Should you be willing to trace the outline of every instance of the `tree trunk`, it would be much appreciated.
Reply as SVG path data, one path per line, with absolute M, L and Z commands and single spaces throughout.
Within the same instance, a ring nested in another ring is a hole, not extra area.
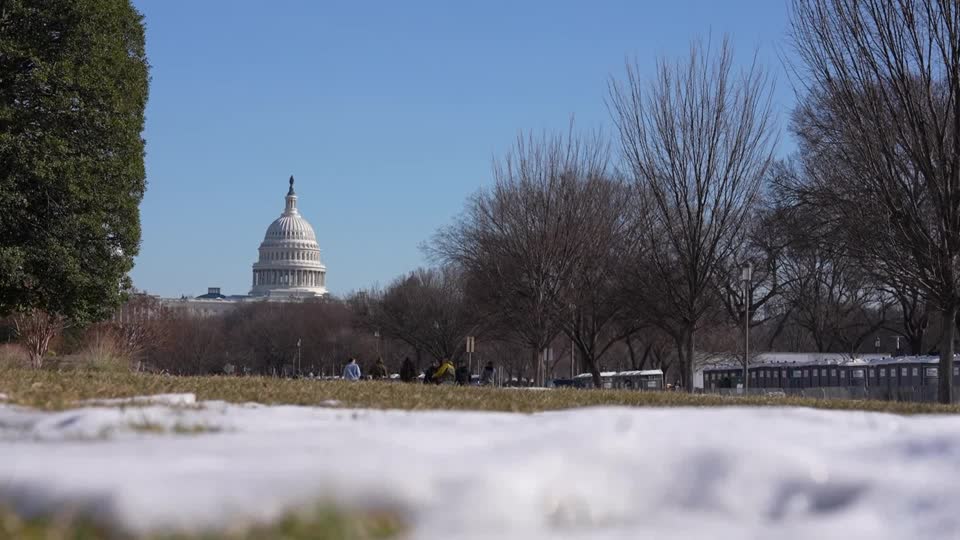
M 26 313 L 17 314 L 14 318 L 15 329 L 19 338 L 25 343 L 28 353 L 31 366 L 36 369 L 42 369 L 44 357 L 51 341 L 61 330 L 63 326 L 63 321 L 61 317 L 49 314 L 40 310 L 34 309 Z
M 583 350 L 581 350 L 582 363 L 586 364 L 592 376 L 594 387 L 601 390 L 603 387 L 599 367 L 595 357 Z
M 683 379 L 682 383 L 688 393 L 693 393 L 694 366 L 695 328 L 689 328 L 685 334 L 685 343 L 686 353 L 682 368 L 683 370 Z
M 533 366 L 535 371 L 534 378 L 534 385 L 538 385 L 540 378 L 540 351 L 537 350 L 537 347 L 532 347 L 532 354 Z
M 952 404 L 953 382 L 953 372 L 954 338 L 956 330 L 956 326 L 950 322 L 957 320 L 958 307 L 955 302 L 951 302 L 950 307 L 943 311 L 943 323 L 942 341 L 940 349 L 938 402 L 945 404 Z
M 910 351 L 912 355 L 923 355 L 923 333 L 919 333 L 918 335 L 915 335 L 908 338 L 908 344 Z M 897 350 L 898 354 L 901 351 Z

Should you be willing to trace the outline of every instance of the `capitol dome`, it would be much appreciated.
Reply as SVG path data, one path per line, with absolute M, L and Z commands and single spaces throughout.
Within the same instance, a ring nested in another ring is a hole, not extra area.
M 285 199 L 285 211 L 267 229 L 264 239 L 259 248 L 259 259 L 253 266 L 253 285 L 250 295 L 255 296 L 308 297 L 325 295 L 327 291 L 325 284 L 326 268 L 321 261 L 319 248 L 314 230 L 308 221 L 301 216 L 297 208 L 297 196 L 294 190 L 294 179 L 291 175 L 289 182 L 290 186 Z

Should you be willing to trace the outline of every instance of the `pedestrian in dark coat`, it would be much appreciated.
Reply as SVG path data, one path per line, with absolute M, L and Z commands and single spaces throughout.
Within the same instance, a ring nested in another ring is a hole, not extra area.
M 388 375 L 387 370 L 382 359 L 378 357 L 378 358 L 374 366 L 370 371 L 370 375 L 372 379 L 379 379 L 386 378 Z
M 469 385 L 470 383 L 471 374 L 470 371 L 466 365 L 461 365 L 456 368 L 455 377 L 457 385 Z
M 401 382 L 411 382 L 415 380 L 417 376 L 415 367 L 409 357 L 408 357 L 403 360 L 399 373 Z

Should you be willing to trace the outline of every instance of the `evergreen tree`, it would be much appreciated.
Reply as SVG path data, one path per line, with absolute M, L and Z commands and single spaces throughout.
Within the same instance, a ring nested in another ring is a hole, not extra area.
M 143 126 L 149 79 L 142 17 L 129 0 L 0 0 L 0 313 L 40 313 L 63 322 L 83 323 L 107 317 L 131 285 L 128 276 L 140 242 L 139 206 L 145 187 Z

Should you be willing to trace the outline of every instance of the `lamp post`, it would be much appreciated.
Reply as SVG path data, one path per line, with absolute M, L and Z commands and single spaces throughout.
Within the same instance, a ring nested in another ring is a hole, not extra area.
M 880 352 L 881 342 L 881 340 L 879 336 L 877 336 L 874 343 L 875 347 L 875 352 L 878 353 Z
M 742 266 L 741 273 L 741 280 L 743 284 L 744 304 L 744 351 L 743 374 L 743 384 L 744 394 L 746 394 L 748 387 L 748 378 L 749 374 L 748 370 L 749 362 L 749 332 L 750 310 L 750 290 L 752 279 L 752 264 L 749 261 Z
M 298 338 L 297 345 L 297 375 L 300 376 L 301 368 L 302 370 L 301 361 L 301 340 L 302 339 Z

